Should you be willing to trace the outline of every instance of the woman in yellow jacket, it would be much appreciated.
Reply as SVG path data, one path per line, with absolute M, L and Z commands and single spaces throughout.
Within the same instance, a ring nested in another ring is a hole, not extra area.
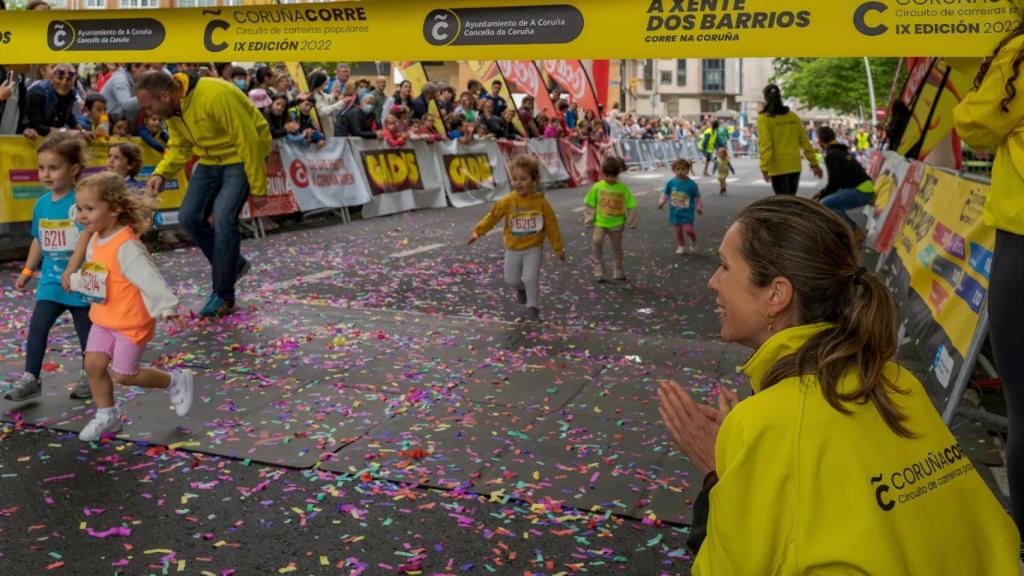
M 756 351 L 742 369 L 749 377 L 755 395 L 738 403 L 735 394 L 721 393 L 718 410 L 697 404 L 674 382 L 664 382 L 659 391 L 662 416 L 678 446 L 705 475 L 704 489 L 695 502 L 689 546 L 695 553 L 694 575 L 862 574 L 1019 576 L 1019 538 L 1013 523 L 974 468 L 912 374 L 892 361 L 897 349 L 895 306 L 884 283 L 863 268 L 850 229 L 830 210 L 805 199 L 777 195 L 749 205 L 728 230 L 720 247 L 721 264 L 708 285 L 717 295 L 723 340 L 742 344 Z
M 757 119 L 761 170 L 766 181 L 771 183 L 774 191 L 777 195 L 796 195 L 799 186 L 801 167 L 801 149 L 808 161 L 813 172 L 817 178 L 822 179 L 823 173 L 817 162 L 817 156 L 799 117 L 783 104 L 781 93 L 777 85 L 769 84 L 763 90 L 765 105 Z
M 975 88 L 954 111 L 955 126 L 960 137 L 972 146 L 979 148 L 996 148 L 991 186 L 983 211 L 985 223 L 996 228 L 996 242 L 991 267 L 988 301 L 991 341 L 1007 404 L 1009 424 L 1006 459 L 1009 479 L 1011 510 L 1018 528 L 1024 533 L 1024 222 L 1024 78 L 1021 74 L 1024 60 L 1024 24 L 1005 39 L 981 68 L 975 80 Z

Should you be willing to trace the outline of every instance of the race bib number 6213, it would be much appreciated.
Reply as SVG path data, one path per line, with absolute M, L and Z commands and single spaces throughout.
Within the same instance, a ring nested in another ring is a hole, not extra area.
M 543 230 L 544 224 L 544 218 L 542 213 L 538 211 L 536 212 L 525 212 L 517 213 L 512 216 L 510 225 L 513 236 L 527 236 L 539 233 Z

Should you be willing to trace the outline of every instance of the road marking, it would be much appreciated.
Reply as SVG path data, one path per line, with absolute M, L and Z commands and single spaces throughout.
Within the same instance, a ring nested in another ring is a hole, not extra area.
M 426 252 L 445 246 L 445 244 L 435 243 L 404 251 L 391 254 L 387 257 L 392 258 L 402 258 Z
M 638 197 L 645 196 L 651 192 L 648 191 L 640 191 L 633 194 L 634 197 Z
M 326 278 L 339 273 L 342 271 L 328 270 L 299 277 L 289 280 L 271 284 L 268 288 L 272 290 L 278 290 L 288 288 L 294 285 L 306 282 L 318 280 Z
M 572 209 L 571 211 L 576 213 L 585 211 L 587 208 L 587 206 L 580 206 L 580 207 Z

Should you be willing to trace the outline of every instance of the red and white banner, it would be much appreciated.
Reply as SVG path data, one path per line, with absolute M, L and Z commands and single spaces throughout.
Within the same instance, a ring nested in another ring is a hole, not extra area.
M 277 149 L 273 149 L 266 163 L 266 170 L 268 181 L 268 196 L 260 197 L 251 196 L 244 207 L 241 216 L 243 218 L 258 218 L 288 214 L 298 212 L 300 208 L 293 193 L 288 187 L 280 153 Z
M 279 143 L 279 148 L 289 191 L 294 197 L 302 211 L 360 205 L 369 202 L 370 197 L 366 183 L 357 178 L 360 168 L 356 162 L 349 141 L 340 138 L 328 139 L 327 144 L 321 149 L 311 146 L 289 143 Z
M 555 117 L 555 109 L 542 77 L 534 62 L 530 60 L 498 60 L 499 68 L 506 81 L 515 92 L 525 93 L 534 97 L 535 102 L 534 109 L 534 116 L 544 113 L 548 118 Z
M 527 151 L 538 159 L 541 170 L 541 182 L 544 186 L 567 182 L 570 177 L 561 157 L 558 140 L 552 139 L 529 139 L 527 143 Z
M 549 75 L 558 86 L 569 95 L 571 101 L 577 102 L 582 110 L 592 110 L 596 116 L 598 112 L 596 96 L 588 75 L 581 61 L 577 60 L 540 60 L 542 70 Z M 584 115 L 581 111 L 580 118 Z
M 600 159 L 596 148 L 585 142 L 581 147 L 568 140 L 563 139 L 558 142 L 564 164 L 569 174 L 569 187 L 587 187 L 600 180 Z

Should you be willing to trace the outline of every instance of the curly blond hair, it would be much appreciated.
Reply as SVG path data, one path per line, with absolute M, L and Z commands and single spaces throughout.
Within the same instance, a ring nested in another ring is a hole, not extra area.
M 108 171 L 87 177 L 77 184 L 77 191 L 87 190 L 95 192 L 99 200 L 109 206 L 111 210 L 120 212 L 117 222 L 132 229 L 137 235 L 141 235 L 151 227 L 156 206 L 155 200 L 149 197 L 128 189 L 123 178 L 119 175 Z

